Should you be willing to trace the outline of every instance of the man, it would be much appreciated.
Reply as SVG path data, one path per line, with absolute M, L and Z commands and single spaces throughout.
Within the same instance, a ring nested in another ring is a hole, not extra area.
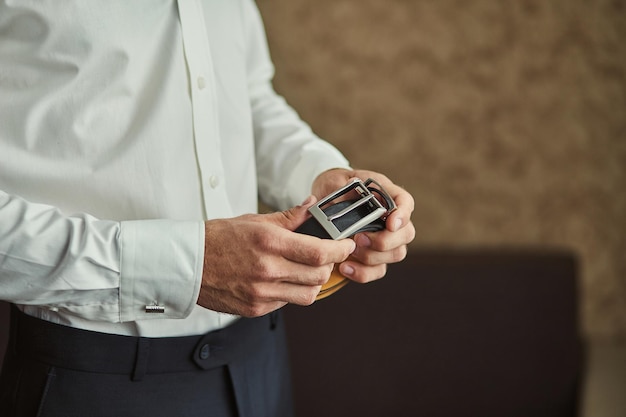
M 291 416 L 283 327 L 278 310 L 287 303 L 311 305 L 336 264 L 343 275 L 361 284 L 383 277 L 388 263 L 402 260 L 415 232 L 410 220 L 414 199 L 380 173 L 352 169 L 336 148 L 316 137 L 270 86 L 273 72 L 260 17 L 252 0 L 138 0 L 99 2 L 4 2 L 0 11 L 0 298 L 14 303 L 10 343 L 0 384 L 0 414 L 22 416 L 131 416 L 151 414 L 185 416 Z M 358 234 L 353 239 L 325 240 L 292 232 L 308 218 L 307 209 L 323 196 L 346 184 L 353 177 L 377 179 L 395 200 L 399 208 L 388 217 L 385 231 Z M 255 214 L 258 194 L 268 204 L 285 211 L 263 215 Z

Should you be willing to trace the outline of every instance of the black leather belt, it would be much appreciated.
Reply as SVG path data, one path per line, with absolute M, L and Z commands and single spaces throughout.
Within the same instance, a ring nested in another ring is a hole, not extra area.
M 391 212 L 396 209 L 395 203 L 382 186 L 371 178 L 364 182 L 359 179 L 355 179 L 342 188 L 325 197 L 308 209 L 312 216 L 299 227 L 295 232 L 323 238 L 337 240 L 350 237 L 362 232 L 376 232 L 384 229 L 386 219 Z M 322 288 L 316 299 L 319 300 L 332 294 L 350 282 L 335 269 L 334 269 L 329 280 Z

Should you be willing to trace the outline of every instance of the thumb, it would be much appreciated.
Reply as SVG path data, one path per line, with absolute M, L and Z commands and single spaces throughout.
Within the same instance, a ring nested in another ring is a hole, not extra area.
M 278 226 L 282 227 L 291 231 L 295 230 L 311 216 L 307 209 L 317 202 L 316 196 L 310 195 L 304 202 L 299 205 L 284 211 L 271 214 L 271 221 Z

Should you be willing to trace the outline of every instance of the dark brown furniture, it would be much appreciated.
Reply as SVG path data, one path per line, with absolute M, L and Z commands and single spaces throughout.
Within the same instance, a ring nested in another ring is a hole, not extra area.
M 576 416 L 578 411 L 583 365 L 583 353 L 578 320 L 577 263 L 574 255 L 562 251 L 485 249 L 460 251 L 436 250 L 413 251 L 403 263 L 391 266 L 385 279 L 365 286 L 350 284 L 334 295 L 307 308 L 289 306 L 286 310 L 294 377 L 295 397 L 299 417 L 348 417 L 422 416 L 435 417 L 509 417 Z
M 566 251 L 525 249 L 521 250 L 483 249 L 479 250 L 414 250 L 403 263 L 391 266 L 386 279 L 366 285 L 351 284 L 332 296 L 309 307 L 288 306 L 285 310 L 293 368 L 296 407 L 299 417 L 393 417 L 408 416 L 449 417 L 576 416 L 578 408 L 583 366 L 583 351 L 579 330 L 576 256 Z M 8 307 L 0 302 L 0 352 L 6 337 Z

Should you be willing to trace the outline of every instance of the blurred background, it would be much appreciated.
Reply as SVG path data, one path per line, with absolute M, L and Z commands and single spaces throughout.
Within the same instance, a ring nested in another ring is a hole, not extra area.
M 258 0 L 276 67 L 275 86 L 322 137 L 339 147 L 355 166 L 381 171 L 411 192 L 417 201 L 413 219 L 418 231 L 413 247 L 484 247 L 531 246 L 566 248 L 577 253 L 580 263 L 580 310 L 581 330 L 590 347 L 590 385 L 586 407 L 594 407 L 594 415 L 617 415 L 626 409 L 599 410 L 626 391 L 626 169 L 626 1 L 611 0 L 555 0 L 551 1 L 447 0 Z

